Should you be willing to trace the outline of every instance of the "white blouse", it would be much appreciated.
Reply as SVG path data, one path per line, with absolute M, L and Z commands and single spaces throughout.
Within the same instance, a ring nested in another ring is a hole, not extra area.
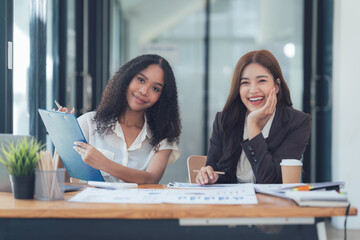
M 240 156 L 240 159 L 237 166 L 236 177 L 237 175 L 237 181 L 240 183 L 255 183 L 256 181 L 254 173 L 253 173 L 251 165 L 243 149 L 242 152 Z M 270 130 L 275 114 L 276 108 L 273 114 L 268 121 L 262 130 L 263 137 L 266 138 L 268 137 Z M 247 114 L 245 118 L 244 128 L 243 139 L 248 139 L 247 117 Z
M 96 112 L 89 112 L 77 118 L 81 128 L 88 143 L 92 145 L 109 159 L 117 163 L 130 168 L 141 170 L 146 170 L 147 167 L 151 159 L 155 152 L 155 148 L 150 143 L 151 135 L 151 131 L 145 120 L 144 124 L 142 129 L 130 147 L 127 148 L 123 131 L 119 122 L 116 123 L 113 133 L 109 135 L 101 135 L 96 131 L 96 123 L 92 121 Z M 176 142 L 169 143 L 166 138 L 159 143 L 159 150 L 171 149 L 172 151 L 168 161 L 168 164 L 175 162 L 179 157 L 181 155 Z M 114 182 L 122 181 L 106 172 L 101 171 L 105 181 Z

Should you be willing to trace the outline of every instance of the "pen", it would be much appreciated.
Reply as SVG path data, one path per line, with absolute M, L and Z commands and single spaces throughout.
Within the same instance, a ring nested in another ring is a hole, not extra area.
M 55 99 L 54 101 L 56 105 L 59 109 L 62 107 Z M 70 112 L 72 114 L 74 114 L 75 110 L 74 111 L 74 106 Z
M 224 175 L 226 173 L 224 172 L 218 171 L 214 171 L 214 173 L 216 173 L 220 175 Z M 193 172 L 200 172 L 200 170 L 193 170 Z
M 61 106 L 55 99 L 54 101 L 55 103 L 58 108 L 61 108 Z

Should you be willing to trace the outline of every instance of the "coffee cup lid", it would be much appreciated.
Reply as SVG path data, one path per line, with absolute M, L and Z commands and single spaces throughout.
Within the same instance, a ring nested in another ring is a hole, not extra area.
M 300 160 L 292 159 L 283 159 L 280 164 L 282 166 L 301 166 L 303 165 L 301 161 Z

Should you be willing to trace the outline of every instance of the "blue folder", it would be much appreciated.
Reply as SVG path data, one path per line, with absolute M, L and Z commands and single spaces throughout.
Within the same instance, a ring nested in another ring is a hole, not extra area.
M 74 114 L 38 109 L 40 115 L 54 145 L 57 150 L 60 157 L 70 177 L 76 178 L 89 181 L 104 181 L 100 171 L 88 165 L 84 162 L 79 154 L 73 148 L 75 141 L 79 141 L 86 142 L 85 138 Z

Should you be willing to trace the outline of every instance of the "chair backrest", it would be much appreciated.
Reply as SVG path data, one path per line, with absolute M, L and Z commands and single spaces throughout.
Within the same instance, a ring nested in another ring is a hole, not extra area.
M 198 170 L 202 167 L 206 165 L 206 162 L 207 156 L 189 156 L 187 160 L 187 163 L 188 175 L 190 183 L 195 183 L 195 179 L 197 175 L 197 173 L 192 171 L 194 170 Z

